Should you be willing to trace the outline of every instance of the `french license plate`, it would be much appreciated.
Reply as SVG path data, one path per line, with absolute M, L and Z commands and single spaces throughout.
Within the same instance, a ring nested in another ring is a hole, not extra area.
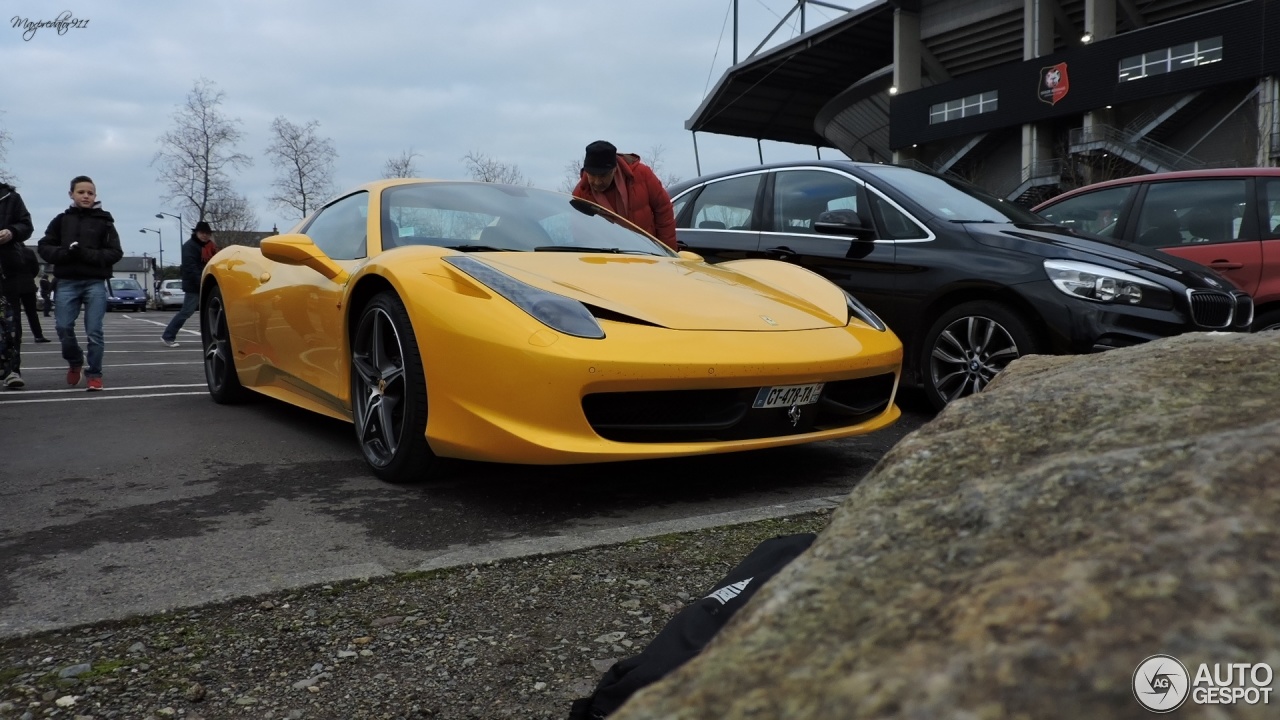
M 819 401 L 824 382 L 800 385 L 767 387 L 760 389 L 753 403 L 753 408 L 774 408 L 813 404 Z

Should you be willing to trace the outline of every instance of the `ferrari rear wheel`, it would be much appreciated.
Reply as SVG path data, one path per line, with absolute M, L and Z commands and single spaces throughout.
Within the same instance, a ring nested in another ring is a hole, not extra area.
M 386 481 L 397 483 L 427 479 L 439 462 L 425 439 L 427 411 L 426 385 L 419 348 L 405 306 L 393 292 L 382 292 L 374 297 L 362 311 L 352 343 L 351 380 L 353 416 L 357 438 L 366 461 L 376 475 Z
M 247 399 L 248 393 L 239 381 L 235 366 L 226 318 L 224 301 L 219 287 L 215 285 L 204 300 L 201 316 L 201 334 L 206 380 L 211 399 L 220 404 L 231 404 Z

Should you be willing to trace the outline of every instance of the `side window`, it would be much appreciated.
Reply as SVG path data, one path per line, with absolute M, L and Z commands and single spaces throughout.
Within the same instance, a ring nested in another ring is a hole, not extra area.
M 774 191 L 772 230 L 776 232 L 797 233 L 813 233 L 813 223 L 823 211 L 839 209 L 858 210 L 859 184 L 852 180 L 836 173 L 819 170 L 789 170 L 776 172 Z
M 304 231 L 327 256 L 335 260 L 348 260 L 365 257 L 367 241 L 368 192 L 359 192 L 338 201 L 321 210 Z
M 1263 185 L 1263 194 L 1264 200 L 1263 219 L 1266 226 L 1262 232 L 1262 237 L 1273 238 L 1280 237 L 1280 178 L 1274 178 L 1259 178 Z
M 1194 244 L 1231 242 L 1238 239 L 1245 209 L 1247 180 L 1233 179 L 1195 180 L 1151 183 L 1148 189 L 1139 218 L 1137 244 L 1155 248 Z
M 1120 213 L 1137 186 L 1136 184 L 1096 191 L 1079 195 L 1065 200 L 1039 212 L 1041 216 L 1056 224 L 1071 228 L 1083 232 L 1114 238 L 1119 230 L 1117 222 Z
M 692 227 L 702 229 L 728 229 L 741 230 L 750 229 L 758 189 L 763 173 L 758 173 L 714 182 L 704 187 L 694 202 Z
M 673 216 L 678 219 L 688 201 L 695 193 L 690 192 L 680 196 L 679 198 L 673 201 Z
M 928 232 L 913 219 L 875 191 L 871 191 L 866 194 L 868 204 L 883 228 L 883 238 L 895 240 L 925 239 L 929 237 Z

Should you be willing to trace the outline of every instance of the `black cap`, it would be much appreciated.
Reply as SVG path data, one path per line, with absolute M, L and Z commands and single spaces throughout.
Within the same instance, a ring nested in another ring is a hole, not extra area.
M 601 140 L 590 143 L 586 148 L 586 152 L 583 164 L 583 168 L 587 173 L 595 175 L 602 175 L 617 167 L 617 150 L 614 144 Z
M 194 229 L 195 232 L 205 232 L 214 233 L 208 222 L 201 220 L 203 221 L 198 221 Z

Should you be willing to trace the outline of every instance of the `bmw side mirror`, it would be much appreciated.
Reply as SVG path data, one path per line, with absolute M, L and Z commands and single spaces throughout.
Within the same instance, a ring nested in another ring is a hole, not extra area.
M 841 209 L 822 212 L 814 223 L 813 228 L 816 233 L 834 235 L 851 236 L 859 240 L 870 241 L 875 239 L 875 230 L 864 223 L 858 213 L 853 210 Z

